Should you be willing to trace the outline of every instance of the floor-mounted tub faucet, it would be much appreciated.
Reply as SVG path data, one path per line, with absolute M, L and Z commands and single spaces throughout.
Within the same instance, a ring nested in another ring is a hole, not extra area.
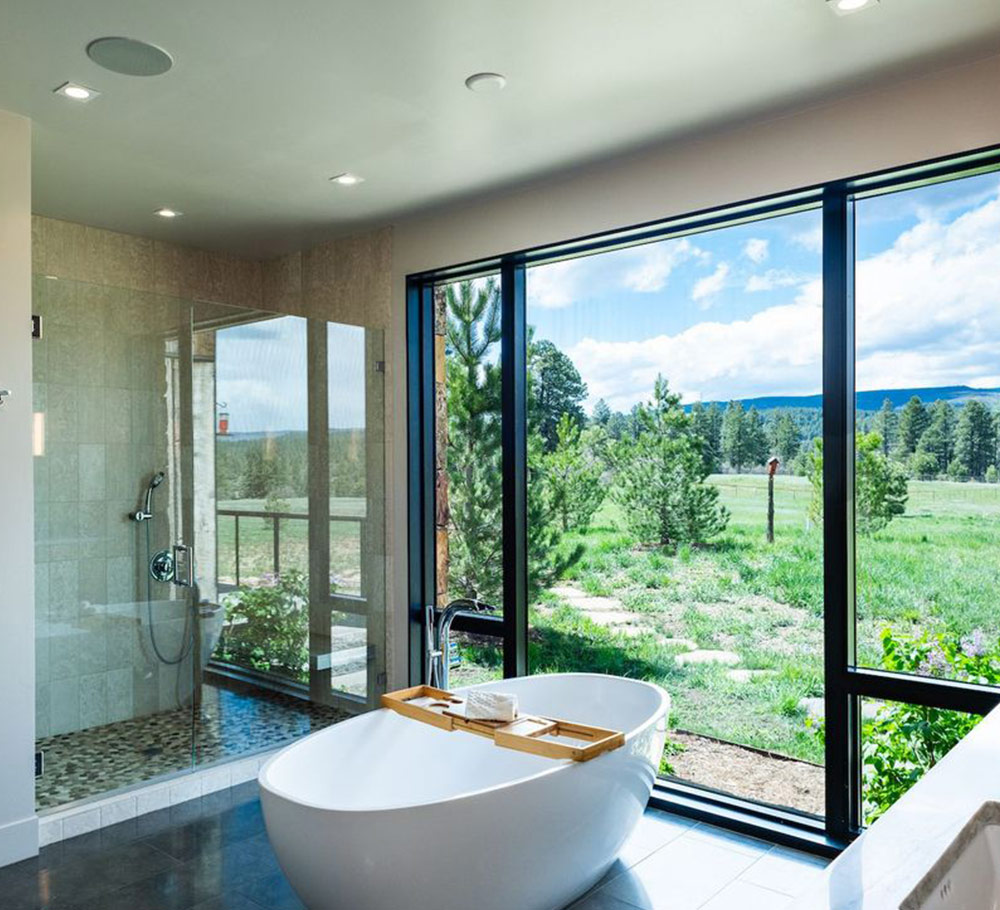
M 448 690 L 449 680 L 450 652 L 449 642 L 451 625 L 457 616 L 467 616 L 472 617 L 485 614 L 494 614 L 498 611 L 495 606 L 475 599 L 461 598 L 450 602 L 443 610 L 428 605 L 426 617 L 428 638 L 427 663 L 427 677 L 429 685 Z

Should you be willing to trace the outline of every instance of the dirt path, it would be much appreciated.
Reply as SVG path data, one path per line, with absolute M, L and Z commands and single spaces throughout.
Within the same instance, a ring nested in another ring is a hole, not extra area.
M 668 741 L 684 746 L 684 751 L 669 757 L 675 776 L 681 779 L 731 793 L 738 796 L 821 815 L 824 811 L 824 769 L 814 764 L 770 755 L 686 732 L 673 730 L 668 735 Z

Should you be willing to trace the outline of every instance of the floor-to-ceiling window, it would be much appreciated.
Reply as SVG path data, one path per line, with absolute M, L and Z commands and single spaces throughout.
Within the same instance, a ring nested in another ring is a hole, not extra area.
M 809 479 L 822 426 L 821 218 L 818 208 L 527 268 L 530 672 L 597 671 L 638 677 L 661 683 L 672 695 L 670 743 L 660 771 L 700 784 L 821 815 L 823 808 L 823 746 L 817 722 L 823 716 L 823 544 Z
M 673 696 L 672 726 L 661 768 L 665 798 L 700 798 L 732 808 L 715 790 L 757 803 L 750 811 L 778 818 L 777 806 L 823 817 L 826 835 L 845 839 L 876 818 L 998 701 L 996 663 L 1000 634 L 985 593 L 995 586 L 1000 378 L 994 292 L 1000 154 L 987 152 L 849 181 L 470 266 L 467 275 L 498 274 L 499 353 L 472 372 L 483 381 L 495 363 L 499 409 L 491 458 L 499 459 L 498 558 L 503 567 L 501 636 L 464 649 L 465 666 L 515 673 L 590 669 L 659 681 Z M 454 419 L 431 345 L 443 280 L 457 300 L 481 286 L 454 273 L 410 278 L 411 614 L 441 589 L 439 537 L 431 559 L 421 549 L 432 526 L 451 549 L 462 544 L 456 523 L 430 523 L 442 484 L 428 467 L 454 444 L 439 429 Z M 433 408 L 438 438 L 417 430 Z M 422 640 L 412 635 L 412 666 L 420 670 Z M 501 642 L 517 653 L 489 657 L 487 646 Z M 804 830 L 821 830 L 805 817 L 783 814 Z
M 494 615 L 502 615 L 504 575 L 503 548 L 501 401 L 501 303 L 499 275 L 441 283 L 434 290 L 435 478 L 435 562 L 437 573 L 437 605 L 442 607 L 459 598 L 487 603 Z M 448 657 L 453 684 L 467 684 L 503 676 L 503 643 L 500 637 L 457 628 Z
M 1000 412 L 1000 176 L 996 172 L 862 196 L 855 201 L 856 442 L 855 485 L 857 665 L 978 685 L 1000 684 L 1000 619 L 993 594 L 1000 584 L 1000 486 L 997 482 Z M 973 715 L 905 702 L 870 699 L 862 709 L 863 811 L 866 821 L 875 818 L 955 744 L 978 719 Z

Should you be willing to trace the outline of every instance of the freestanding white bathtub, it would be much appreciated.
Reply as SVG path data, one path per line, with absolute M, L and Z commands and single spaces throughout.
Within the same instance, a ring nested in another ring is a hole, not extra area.
M 490 740 L 460 732 L 443 731 L 383 709 L 341 723 L 296 742 L 270 760 L 260 771 L 261 799 L 269 837 L 289 881 L 310 910 L 556 910 L 572 901 L 604 875 L 643 812 L 652 788 L 664 742 L 669 698 L 660 687 L 634 680 L 590 674 L 564 674 L 519 678 L 479 686 L 517 694 L 522 711 L 625 731 L 625 746 L 585 763 L 554 760 L 497 747 Z

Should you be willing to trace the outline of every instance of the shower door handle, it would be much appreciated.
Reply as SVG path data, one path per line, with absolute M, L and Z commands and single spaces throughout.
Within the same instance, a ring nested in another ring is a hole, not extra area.
M 193 583 L 194 570 L 193 565 L 194 558 L 192 549 L 189 545 L 175 544 L 173 548 L 175 570 L 174 575 L 174 584 L 181 587 L 191 587 Z

